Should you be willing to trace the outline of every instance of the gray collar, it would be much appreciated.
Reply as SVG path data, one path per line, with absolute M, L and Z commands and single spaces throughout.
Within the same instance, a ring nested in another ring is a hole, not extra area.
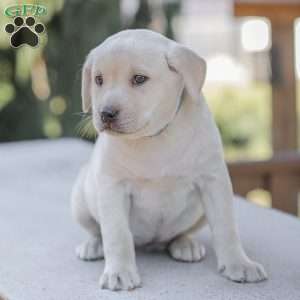
M 179 101 L 178 106 L 177 106 L 175 114 L 171 121 L 169 122 L 162 128 L 156 133 L 148 137 L 154 137 L 160 135 L 162 132 L 166 130 L 169 125 L 173 122 L 177 115 L 182 105 L 183 100 L 184 101 L 183 97 L 184 98 L 183 94 L 182 94 Z

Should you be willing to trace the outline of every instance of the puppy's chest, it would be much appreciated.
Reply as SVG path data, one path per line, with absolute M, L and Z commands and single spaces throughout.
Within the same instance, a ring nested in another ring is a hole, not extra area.
M 132 196 L 132 202 L 130 216 L 130 224 L 136 245 L 142 245 L 150 243 L 158 243 L 170 240 L 180 232 L 186 230 L 193 225 L 201 214 L 201 210 L 198 192 L 192 182 L 182 178 L 162 178 L 164 179 L 141 181 L 134 182 L 134 186 Z

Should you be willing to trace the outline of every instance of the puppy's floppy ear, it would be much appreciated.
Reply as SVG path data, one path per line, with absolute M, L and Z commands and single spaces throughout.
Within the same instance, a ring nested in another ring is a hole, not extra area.
M 82 108 L 83 112 L 88 113 L 91 109 L 92 101 L 91 96 L 91 92 L 92 76 L 91 72 L 92 66 L 92 54 L 90 53 L 87 57 L 83 67 L 82 74 L 82 84 L 81 88 L 82 104 Z
M 181 75 L 183 79 L 186 90 L 193 100 L 197 101 L 199 99 L 200 91 L 202 88 L 206 75 L 206 62 L 194 52 L 186 47 L 179 44 L 173 41 L 170 46 L 169 50 L 166 56 L 168 65 L 169 65 L 170 69 L 175 71 Z

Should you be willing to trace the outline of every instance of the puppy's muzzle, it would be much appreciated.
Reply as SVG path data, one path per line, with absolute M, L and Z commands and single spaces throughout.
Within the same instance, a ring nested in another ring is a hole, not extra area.
M 116 120 L 119 113 L 119 111 L 117 109 L 113 108 L 104 108 L 100 114 L 101 119 L 104 124 L 109 125 L 113 123 Z

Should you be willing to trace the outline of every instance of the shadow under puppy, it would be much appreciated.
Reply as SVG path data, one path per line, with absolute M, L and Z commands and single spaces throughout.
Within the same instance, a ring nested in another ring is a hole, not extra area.
M 76 251 L 79 258 L 85 260 L 105 258 L 105 268 L 100 280 L 100 286 L 111 290 L 130 289 L 140 286 L 141 282 L 137 269 L 135 255 L 135 245 L 141 246 L 154 244 L 167 248 L 173 259 L 190 262 L 198 262 L 205 256 L 205 250 L 197 236 L 207 219 L 211 229 L 220 273 L 227 278 L 239 282 L 257 282 L 267 278 L 264 268 L 259 264 L 250 260 L 243 250 L 238 234 L 233 213 L 233 196 L 231 184 L 223 156 L 222 146 L 218 130 L 201 92 L 206 72 L 205 61 L 189 49 L 157 33 L 147 30 L 126 30 L 112 36 L 90 52 L 84 65 L 82 77 L 82 90 L 83 110 L 92 112 L 94 126 L 100 135 L 96 143 L 92 156 L 77 178 L 72 194 L 72 211 L 75 218 L 90 235 L 89 240 L 78 247 Z

